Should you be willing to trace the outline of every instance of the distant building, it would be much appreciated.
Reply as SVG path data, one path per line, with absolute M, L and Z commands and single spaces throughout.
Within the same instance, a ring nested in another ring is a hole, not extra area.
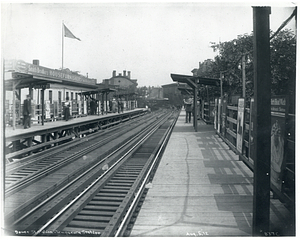
M 163 98 L 168 98 L 170 103 L 176 106 L 180 105 L 181 106 L 183 102 L 183 98 L 181 93 L 179 89 L 178 88 L 180 84 L 176 83 L 172 83 L 170 84 L 162 85 L 163 93 Z
M 4 79 L 5 85 L 5 112 L 6 124 L 11 124 L 11 119 L 15 119 L 17 123 L 19 122 L 22 117 L 22 104 L 28 93 L 31 97 L 32 111 L 32 121 L 50 120 L 62 118 L 64 103 L 67 97 L 71 102 L 71 106 L 70 110 L 72 115 L 79 116 L 88 114 L 88 102 L 82 97 L 81 93 L 85 91 L 89 91 L 97 89 L 96 80 L 79 74 L 79 72 L 71 71 L 68 69 L 51 69 L 40 65 L 39 60 L 33 60 L 33 63 L 28 63 L 22 60 L 9 60 L 5 59 L 5 75 Z M 42 112 L 42 106 L 44 106 L 44 112 Z
M 196 69 L 192 70 L 193 75 L 196 76 L 205 77 L 205 73 L 206 73 L 212 69 L 213 60 L 212 59 L 208 59 L 203 62 L 204 63 L 199 62 L 199 69 Z
M 104 79 L 102 83 L 102 86 L 116 89 L 116 92 L 110 93 L 108 96 L 108 100 L 119 99 L 120 99 L 124 106 L 124 109 L 129 109 L 127 110 L 134 109 L 136 106 L 136 95 L 137 79 L 131 79 L 131 72 L 129 71 L 123 70 L 123 75 L 122 73 L 116 74 L 116 70 L 113 70 L 112 75 L 112 77 L 108 79 Z
M 152 87 L 149 92 L 149 94 L 148 98 L 163 99 L 163 88 L 159 87 Z
M 116 70 L 114 70 L 112 74 L 112 77 L 108 79 L 104 79 L 103 82 L 104 85 L 112 85 L 120 88 L 121 89 L 129 88 L 131 89 L 135 89 L 138 84 L 136 79 L 131 79 L 131 72 L 129 71 L 128 70 L 126 75 L 126 70 L 123 71 L 123 75 L 122 73 L 118 73 L 120 74 L 116 75 Z
M 193 74 L 193 76 L 197 76 L 198 72 L 199 69 L 195 68 L 191 71 Z

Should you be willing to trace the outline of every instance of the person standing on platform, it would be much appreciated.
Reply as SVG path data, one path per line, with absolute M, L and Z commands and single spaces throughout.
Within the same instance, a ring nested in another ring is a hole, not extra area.
M 123 102 L 120 102 L 121 107 L 120 105 L 121 108 L 121 112 L 123 113 L 124 109 L 124 105 Z
M 117 103 L 117 107 L 118 113 L 120 113 L 121 107 L 120 97 L 119 99 L 118 97 Z
M 191 121 L 191 115 L 193 106 L 192 102 L 192 98 L 187 99 L 189 100 L 184 100 L 185 109 L 186 113 L 186 123 L 190 123 Z
M 91 99 L 90 105 L 90 109 L 91 115 L 95 115 L 96 111 L 96 101 L 93 99 Z
M 66 99 L 64 109 L 64 120 L 68 121 L 70 118 L 70 104 L 69 97 L 66 97 Z
M 23 115 L 24 129 L 30 128 L 31 126 L 31 100 L 30 95 L 27 95 L 27 97 L 24 101 L 23 108 Z

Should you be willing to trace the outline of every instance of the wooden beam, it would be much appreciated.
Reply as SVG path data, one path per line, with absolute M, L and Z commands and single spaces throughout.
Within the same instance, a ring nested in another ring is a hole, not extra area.
M 45 109 L 44 102 L 44 96 L 45 90 L 43 87 L 41 90 L 41 96 L 42 100 L 41 98 L 42 106 L 42 125 L 44 125 L 44 107 Z
M 271 91 L 270 68 L 270 50 L 269 21 L 270 7 L 253 7 L 254 56 L 254 132 L 254 149 L 255 154 L 254 159 L 253 209 L 253 227 L 252 232 L 253 236 L 263 236 L 269 232 L 270 222 L 270 179 L 271 131 L 270 132 L 271 126 Z

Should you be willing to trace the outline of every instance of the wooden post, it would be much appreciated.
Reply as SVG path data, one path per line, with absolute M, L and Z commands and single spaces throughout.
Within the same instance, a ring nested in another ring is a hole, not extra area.
M 2 147 L 4 154 L 4 156 L 2 160 L 2 177 L 3 175 L 2 188 L 4 190 L 5 188 L 5 184 L 6 168 L 6 162 L 5 157 L 7 153 L 6 148 L 6 144 L 4 140 L 5 140 L 6 136 L 5 137 L 6 120 L 5 111 L 6 113 L 5 102 L 6 98 L 5 79 L 5 61 L 3 57 L 2 59 L 2 79 L 3 77 L 2 86 L 2 109 L 4 114 L 2 119 L 3 129 L 4 127 L 2 134 Z M 5 208 L 5 191 L 4 191 L 2 191 L 1 198 L 3 204 L 2 206 L 4 210 Z M 8 106 L 8 115 L 9 113 L 9 104 Z
M 106 116 L 108 112 L 107 107 L 107 98 L 108 92 L 106 92 L 105 95 L 105 102 L 106 112 Z
M 101 114 L 104 115 L 104 98 L 105 92 L 102 92 L 101 97 Z
M 13 130 L 15 130 L 16 126 L 16 115 L 15 110 L 16 112 L 16 105 L 15 107 L 16 101 L 15 97 L 16 85 L 14 81 L 13 84 Z
M 270 214 L 270 157 L 271 121 L 271 114 L 270 110 L 271 100 L 271 95 L 270 64 L 269 15 L 271 11 L 270 7 L 253 7 L 253 21 L 254 43 L 254 127 L 254 166 L 253 211 L 253 227 L 252 232 L 253 236 L 262 236 L 269 232 Z
M 43 87 L 41 90 L 41 95 L 42 109 L 42 125 L 44 125 L 44 94 L 45 90 Z
M 224 73 L 220 72 L 220 93 L 221 101 L 223 98 L 223 74 Z
M 194 120 L 193 118 L 194 122 L 194 128 L 196 132 L 198 131 L 197 116 L 197 93 L 198 89 L 196 86 L 194 89 L 194 104 L 193 102 L 194 106 L 193 112 L 194 114 Z
M 100 99 L 99 90 L 98 91 L 97 95 L 96 93 L 96 97 L 97 101 L 96 99 L 98 111 L 98 117 L 100 115 L 101 101 L 98 99 Z M 99 104 L 100 103 L 100 106 Z

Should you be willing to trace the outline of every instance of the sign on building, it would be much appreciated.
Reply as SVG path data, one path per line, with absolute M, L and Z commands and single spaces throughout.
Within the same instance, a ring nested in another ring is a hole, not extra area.
M 285 129 L 286 115 L 287 105 L 285 96 L 277 96 L 271 98 L 271 184 L 281 192 L 282 186 L 282 171 L 284 167 L 285 163 L 284 155 L 285 139 L 286 127 Z
M 236 147 L 239 153 L 242 153 L 243 146 L 244 130 L 244 118 L 245 102 L 243 98 L 240 98 L 238 101 L 238 108 L 237 125 L 237 134 L 236 143 Z

